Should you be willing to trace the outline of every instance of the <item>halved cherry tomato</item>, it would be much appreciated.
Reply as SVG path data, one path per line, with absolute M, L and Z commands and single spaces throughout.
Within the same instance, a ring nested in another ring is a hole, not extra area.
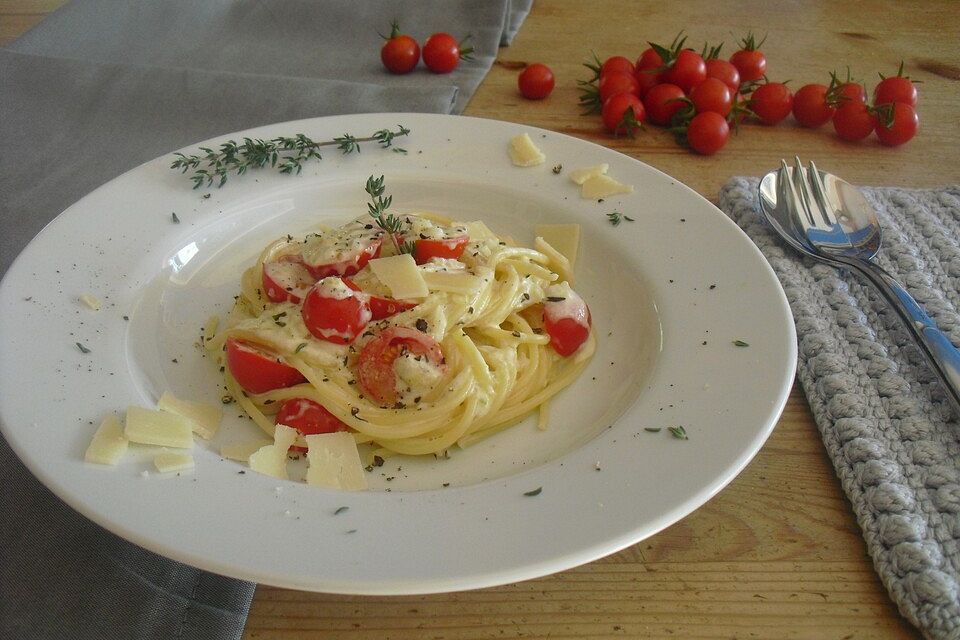
M 369 294 L 369 304 L 372 315 L 371 320 L 375 321 L 386 318 L 417 306 L 417 302 L 413 302 L 378 296 L 373 294 Z M 353 290 L 358 291 L 363 291 L 358 285 L 348 278 L 343 278 L 344 283 Z
M 543 320 L 545 329 L 550 338 L 550 344 L 559 355 L 568 356 L 576 352 L 589 336 L 592 320 L 590 312 L 585 302 L 575 293 L 571 291 L 564 297 L 558 300 L 552 300 L 548 297 L 544 303 Z
M 348 426 L 321 405 L 307 398 L 293 398 L 283 403 L 275 418 L 275 423 L 295 428 L 302 436 L 350 430 Z
M 315 337 L 337 344 L 349 344 L 359 335 L 372 318 L 368 295 L 351 289 L 338 277 L 327 277 L 317 282 L 305 297 L 301 312 L 306 327 Z
M 272 302 L 282 302 L 287 301 L 299 304 L 316 280 L 301 262 L 286 260 L 279 260 L 271 262 L 264 262 L 262 270 L 262 282 L 264 291 Z
M 452 259 L 459 259 L 469 241 L 469 237 L 465 235 L 448 238 L 439 238 L 415 239 L 415 245 L 414 256 L 416 264 L 424 264 L 433 258 Z
M 404 353 L 409 353 L 426 358 L 428 362 L 437 367 L 443 368 L 445 364 L 444 357 L 439 344 L 431 336 L 418 330 L 399 326 L 393 326 L 387 328 L 365 345 L 358 358 L 356 369 L 356 375 L 361 387 L 368 395 L 384 406 L 394 405 L 398 397 L 394 362 Z
M 332 231 L 308 237 L 301 249 L 302 261 L 315 280 L 330 276 L 339 276 L 352 275 L 364 267 L 369 260 L 379 257 L 383 240 L 383 230 L 371 223 L 357 220 Z
M 228 338 L 226 345 L 226 362 L 232 376 L 243 389 L 254 394 L 260 394 L 274 389 L 285 388 L 304 382 L 305 378 L 298 370 L 281 362 L 277 357 L 264 349 L 251 344 Z

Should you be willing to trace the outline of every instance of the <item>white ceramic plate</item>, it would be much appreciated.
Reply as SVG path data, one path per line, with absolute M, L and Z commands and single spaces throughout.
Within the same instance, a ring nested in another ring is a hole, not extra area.
M 627 547 L 686 516 L 726 485 L 758 451 L 781 413 L 793 379 L 796 357 L 794 329 L 782 289 L 756 247 L 723 213 L 678 181 L 620 153 L 564 135 L 503 122 L 422 114 L 340 116 L 274 125 L 217 139 L 305 134 L 321 141 L 349 132 L 359 136 L 400 123 L 411 129 L 404 156 L 367 145 L 358 156 L 329 151 L 296 178 L 261 169 L 212 191 L 192 190 L 188 179 L 168 168 L 172 155 L 149 162 L 106 184 L 68 209 L 40 233 L 10 268 L 0 288 L 0 417 L 4 436 L 34 474 L 68 504 L 104 527 L 158 553 L 221 574 L 292 588 L 357 594 L 403 594 L 448 591 L 513 582 L 573 567 Z M 164 389 L 189 399 L 218 402 L 222 392 L 218 372 L 194 345 L 207 316 L 228 311 L 240 274 L 269 239 L 322 221 L 343 222 L 366 211 L 365 179 L 383 173 L 396 210 L 435 210 L 461 220 L 484 219 L 492 229 L 528 243 L 537 222 L 579 222 L 583 230 L 577 289 L 589 303 L 601 343 L 587 372 L 553 404 L 550 430 L 540 433 L 531 420 L 445 460 L 394 459 L 371 474 L 371 490 L 359 493 L 328 491 L 262 476 L 218 456 L 219 443 L 260 433 L 232 407 L 215 442 L 196 444 L 194 472 L 166 477 L 153 473 L 150 454 L 136 449 L 116 468 L 86 464 L 82 455 L 100 419 L 134 404 L 152 406 Z M 635 187 L 635 193 L 601 202 L 581 199 L 568 171 L 607 162 L 612 176 Z M 546 155 L 547 163 L 531 168 L 512 167 L 505 152 L 510 137 L 527 131 Z M 76 300 L 89 292 L 105 303 L 97 313 Z M 613 227 L 606 217 L 614 209 L 634 219 Z M 675 439 L 667 428 L 682 424 L 690 440 Z

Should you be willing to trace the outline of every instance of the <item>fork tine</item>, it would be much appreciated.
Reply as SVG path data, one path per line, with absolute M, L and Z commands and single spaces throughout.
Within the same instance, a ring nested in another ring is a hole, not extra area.
M 779 171 L 777 182 L 777 194 L 778 202 L 784 202 L 790 212 L 790 220 L 799 220 L 799 211 L 795 210 L 799 201 L 799 197 L 795 189 L 792 178 L 792 171 L 786 164 L 785 160 L 781 159 L 781 167 Z
M 815 227 L 820 227 L 820 221 L 815 217 L 813 209 L 810 202 L 811 198 L 804 174 L 804 170 L 797 156 L 796 158 L 796 164 L 791 173 L 792 192 L 795 198 L 810 224 Z M 784 161 L 782 166 L 787 166 Z
M 825 193 L 825 187 L 815 163 L 811 160 L 809 164 L 809 169 L 807 173 L 808 180 L 812 188 L 812 194 L 824 218 L 828 225 L 832 226 L 837 223 L 831 207 Z

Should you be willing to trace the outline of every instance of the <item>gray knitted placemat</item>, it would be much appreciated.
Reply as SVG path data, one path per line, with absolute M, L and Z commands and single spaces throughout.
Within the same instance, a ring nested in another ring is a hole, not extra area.
M 857 517 L 878 574 L 903 615 L 929 638 L 960 638 L 960 421 L 953 415 L 942 390 L 894 314 L 870 289 L 853 275 L 799 256 L 779 239 L 758 210 L 756 178 L 734 178 L 720 192 L 720 206 L 757 244 L 783 284 L 796 323 L 799 347 L 798 375 L 828 452 Z M 862 188 L 864 194 L 877 211 L 885 232 L 879 262 L 907 288 L 956 345 L 960 340 L 960 187 L 937 190 Z

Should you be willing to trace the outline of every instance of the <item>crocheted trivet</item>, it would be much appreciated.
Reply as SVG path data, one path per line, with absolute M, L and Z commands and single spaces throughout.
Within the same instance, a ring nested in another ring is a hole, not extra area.
M 902 613 L 929 638 L 960 638 L 960 420 L 954 417 L 945 395 L 893 311 L 858 277 L 800 256 L 779 239 L 757 208 L 757 179 L 735 178 L 720 191 L 720 206 L 757 244 L 783 284 L 796 323 L 799 347 L 798 375 L 828 452 L 857 517 L 878 574 Z M 960 187 L 937 190 L 913 190 L 890 188 L 862 188 L 864 195 L 876 209 L 885 232 L 878 262 L 907 288 L 957 346 L 960 339 Z

